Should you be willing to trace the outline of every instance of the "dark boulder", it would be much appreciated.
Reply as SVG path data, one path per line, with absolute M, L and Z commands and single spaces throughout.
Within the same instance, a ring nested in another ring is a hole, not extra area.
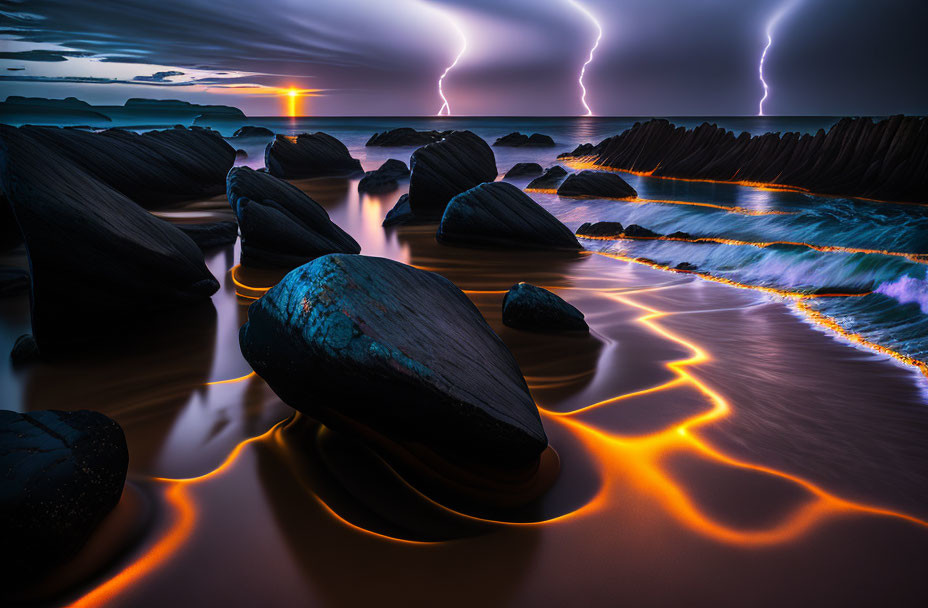
M 267 173 L 261 173 L 246 167 L 235 167 L 228 173 L 227 196 L 237 219 L 242 238 L 242 264 L 247 265 L 293 268 L 326 253 L 360 253 L 360 247 L 354 239 L 331 221 L 324 208 L 296 187 Z
M 123 431 L 115 421 L 100 413 L 88 411 L 60 411 L 46 410 L 23 413 L 0 410 L 0 535 L 3 539 L 3 578 L 16 584 L 25 579 L 38 578 L 79 550 L 104 518 L 118 503 L 122 493 L 128 466 L 128 451 Z
M 240 336 L 241 351 L 253 368 L 286 403 L 337 431 L 363 440 L 395 464 L 414 459 L 442 475 L 455 475 L 467 470 L 472 485 L 483 485 L 483 480 L 532 475 L 548 442 L 539 414 L 514 357 L 463 292 L 439 275 L 386 259 L 360 256 L 326 255 L 293 271 L 251 306 Z
M 530 136 L 517 132 L 514 132 L 499 138 L 494 142 L 494 146 L 511 147 L 552 147 L 556 144 L 551 137 L 543 134 L 535 133 Z
M 388 159 L 377 170 L 366 173 L 364 177 L 359 181 L 358 188 L 358 192 L 366 192 L 375 194 L 389 192 L 395 190 L 398 186 L 398 180 L 409 176 L 409 169 L 403 162 L 395 159 Z
M 656 238 L 660 236 L 660 234 L 635 224 L 631 224 L 624 229 L 624 236 L 628 238 Z
M 437 238 L 441 243 L 515 248 L 544 249 L 580 249 L 580 245 L 571 231 L 552 215 L 517 187 L 505 182 L 492 182 L 482 184 L 454 197 L 447 207 L 438 229 Z
M 235 155 L 237 159 L 244 159 L 248 157 L 247 151 L 243 149 L 236 149 L 235 151 Z
M 294 138 L 277 135 L 274 141 L 269 144 L 265 151 L 265 163 L 269 173 L 278 178 L 289 179 L 348 176 L 363 172 L 360 161 L 352 157 L 347 147 L 339 140 L 323 132 L 319 132 L 312 134 L 301 134 Z
M 40 353 L 37 344 L 31 334 L 24 334 L 17 338 L 10 353 L 10 358 L 14 367 L 21 366 L 40 360 Z
M 494 181 L 497 176 L 496 160 L 492 150 L 482 139 L 469 131 L 454 131 L 441 141 L 421 147 L 413 153 L 410 163 L 411 174 L 410 178 L 409 201 L 412 212 L 421 219 L 439 219 L 449 201 L 455 196 L 481 183 Z
M 577 236 L 588 238 L 613 238 L 621 236 L 624 230 L 622 223 L 616 222 L 602 221 L 604 222 L 586 223 L 582 224 L 577 231 Z
M 688 262 L 683 261 L 677 264 L 674 268 L 677 270 L 689 272 L 694 272 L 698 270 L 698 266 Z
M 232 245 L 235 241 L 238 235 L 238 227 L 235 222 L 227 221 L 220 221 L 220 222 L 193 224 L 177 224 L 177 227 L 195 242 L 201 250 L 205 251 L 211 249 Z
M 234 132 L 232 138 L 270 138 L 275 136 L 274 132 L 267 128 L 259 126 L 243 126 Z
M 618 175 L 612 172 L 590 171 L 582 171 L 567 177 L 557 190 L 558 196 L 571 197 L 588 197 L 624 199 L 637 197 L 637 192 Z
M 439 141 L 451 131 L 445 131 L 441 132 L 433 130 L 427 131 L 417 131 L 411 128 L 405 127 L 382 132 L 374 133 L 365 144 L 367 146 L 390 147 L 398 147 L 413 146 L 418 147 Z
M 79 165 L 38 142 L 22 130 L 0 127 L 0 176 L 25 241 L 31 269 L 31 310 L 32 332 L 44 356 L 92 338 L 97 342 L 104 330 L 120 334 L 123 326 L 145 324 L 147 313 L 206 300 L 220 287 L 205 265 L 203 255 L 197 245 L 179 229 L 145 211 L 123 195 L 86 173 Z
M 408 166 L 401 160 L 391 158 L 385 161 L 377 170 L 379 172 L 393 175 L 398 178 L 408 177 L 410 173 Z
M 676 231 L 666 236 L 668 239 L 685 240 L 689 241 L 690 240 L 694 240 L 694 237 L 688 233 L 681 231 Z
M 415 218 L 412 213 L 409 204 L 409 198 L 408 194 L 403 194 L 398 200 L 394 207 L 388 212 L 382 223 L 382 227 L 387 227 L 403 225 L 413 222 Z
M 537 163 L 530 163 L 518 163 L 511 168 L 505 175 L 506 178 L 514 178 L 541 175 L 543 171 L 542 167 Z
M 543 175 L 531 181 L 526 188 L 527 191 L 539 191 L 554 192 L 563 179 L 569 173 L 557 164 L 545 171 Z
M 19 268 L 7 267 L 0 267 L 0 297 L 17 295 L 28 290 L 30 278 L 29 273 L 25 270 Z
M 559 154 L 556 158 L 560 159 L 575 158 L 579 159 L 594 154 L 599 148 L 591 143 L 585 143 L 579 145 L 571 152 Z
M 519 329 L 547 331 L 568 330 L 588 331 L 588 326 L 584 319 L 584 314 L 551 291 L 523 282 L 512 286 L 503 299 L 502 317 L 503 323 L 508 326 Z

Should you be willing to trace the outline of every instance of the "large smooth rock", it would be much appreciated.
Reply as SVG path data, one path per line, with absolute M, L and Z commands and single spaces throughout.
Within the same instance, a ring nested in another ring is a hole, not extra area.
M 31 317 L 33 333 L 44 356 L 92 338 L 96 340 L 107 331 L 118 333 L 123 325 L 145 325 L 147 313 L 207 300 L 220 286 L 205 265 L 202 252 L 192 240 L 174 226 L 152 215 L 118 192 L 95 179 L 65 157 L 39 143 L 23 131 L 0 126 L 0 176 L 25 241 L 31 270 Z
M 410 163 L 411 170 L 409 196 L 410 209 L 418 218 L 437 220 L 441 217 L 448 202 L 455 196 L 481 183 L 495 181 L 497 174 L 496 160 L 492 150 L 481 138 L 469 131 L 455 131 L 440 141 L 420 148 L 413 153 Z
M 0 131 L 0 137 L 5 138 L 15 133 L 19 139 L 28 139 L 34 145 L 52 151 L 89 176 L 114 189 L 145 208 L 157 208 L 180 201 L 211 197 L 223 192 L 226 173 L 234 165 L 235 151 L 217 132 L 199 128 L 176 128 L 139 134 L 125 130 L 115 129 L 94 133 L 71 129 L 25 126 L 18 129 L 5 126 Z M 43 163 L 37 157 L 34 162 Z M 43 164 L 51 165 L 50 159 Z
M 577 239 L 567 227 L 517 187 L 505 182 L 492 182 L 479 185 L 455 197 L 446 209 L 438 229 L 437 238 L 441 243 L 514 248 L 545 249 L 581 249 Z
M 411 456 L 419 460 L 450 464 L 451 468 L 495 472 L 533 470 L 548 441 L 538 413 L 515 359 L 463 292 L 439 275 L 385 259 L 359 256 L 327 255 L 294 270 L 249 308 L 249 319 L 240 332 L 241 351 L 253 368 L 287 404 L 332 428 L 366 441 L 395 463 Z
M 542 167 L 537 163 L 528 162 L 530 163 L 518 163 L 511 168 L 505 175 L 506 178 L 515 178 L 541 175 L 543 171 Z
M 252 126 L 244 126 L 236 130 L 233 134 L 232 138 L 270 138 L 275 136 L 274 132 L 266 127 L 256 126 Z
M 366 192 L 374 194 L 389 192 L 395 190 L 398 186 L 398 180 L 407 177 L 410 172 L 405 163 L 396 159 L 387 159 L 377 170 L 366 173 L 364 177 L 359 181 L 358 188 L 358 192 Z
M 526 188 L 527 191 L 537 191 L 554 192 L 557 188 L 568 172 L 559 165 L 555 165 L 545 171 L 543 175 L 531 181 Z
M 71 412 L 47 410 L 20 413 L 0 409 L 0 535 L 3 539 L 2 561 L 5 565 L 1 578 L 9 580 L 37 578 L 75 553 L 86 541 L 101 521 L 118 503 L 124 486 L 128 464 L 128 451 L 123 431 L 116 422 L 102 414 L 85 410 Z
M 518 329 L 544 331 L 573 330 L 587 331 L 588 327 L 582 312 L 550 291 L 524 282 L 512 286 L 503 299 L 502 316 L 503 324 Z
M 573 197 L 624 198 L 637 198 L 637 192 L 618 175 L 612 172 L 590 171 L 582 171 L 567 177 L 557 190 L 558 196 Z
M 365 144 L 367 146 L 392 147 L 421 146 L 436 142 L 451 132 L 446 130 L 442 132 L 433 130 L 427 131 L 417 131 L 413 128 L 403 127 L 373 134 Z
M 176 226 L 196 243 L 200 249 L 204 251 L 220 247 L 233 245 L 238 236 L 238 227 L 235 222 L 227 221 L 220 221 L 220 222 L 189 224 L 177 224 Z
M 242 264 L 247 265 L 293 268 L 321 255 L 329 253 L 360 253 L 360 247 L 354 239 L 331 221 L 324 208 L 296 187 L 269 174 L 255 171 L 247 167 L 235 167 L 228 174 L 227 195 L 238 222 L 242 239 Z
M 347 147 L 339 140 L 323 132 L 318 132 L 313 134 L 303 133 L 294 138 L 278 135 L 265 149 L 265 163 L 269 173 L 278 178 L 289 179 L 344 176 L 348 176 L 363 172 L 360 161 L 352 157 Z
M 494 146 L 511 147 L 552 147 L 556 144 L 550 136 L 537 133 L 533 133 L 530 137 L 518 132 L 514 132 L 499 138 L 495 141 Z

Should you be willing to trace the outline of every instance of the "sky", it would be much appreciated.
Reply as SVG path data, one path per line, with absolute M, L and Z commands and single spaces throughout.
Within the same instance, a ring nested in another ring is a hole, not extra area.
M 603 34 L 585 74 L 586 102 L 595 114 L 606 116 L 711 116 L 756 114 L 765 90 L 759 78 L 759 60 L 768 41 L 766 30 L 771 18 L 780 12 L 764 62 L 764 79 L 770 88 L 763 110 L 770 115 L 869 115 L 928 114 L 927 41 L 928 0 L 124 0 L 0 0 L 0 96 L 76 97 L 96 104 L 120 104 L 132 96 L 235 105 L 251 116 L 286 114 L 286 89 L 298 89 L 301 115 L 431 115 L 443 107 L 437 80 L 460 53 L 460 58 L 441 83 L 452 115 L 584 115 L 578 76 L 597 36 L 597 26 L 575 3 L 593 14 Z

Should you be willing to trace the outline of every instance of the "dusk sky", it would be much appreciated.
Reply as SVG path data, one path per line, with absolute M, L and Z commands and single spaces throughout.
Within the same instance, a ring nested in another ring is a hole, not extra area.
M 443 84 L 453 115 L 582 115 L 577 77 L 596 36 L 595 24 L 567 0 L 448 0 L 230 1 L 180 0 L 101 2 L 66 0 L 0 1 L 0 76 L 3 94 L 61 98 L 71 95 L 93 103 L 123 103 L 127 97 L 176 98 L 195 102 L 232 104 L 252 115 L 284 114 L 281 89 L 292 87 L 314 92 L 302 102 L 301 112 L 307 115 L 434 115 L 442 105 L 436 81 L 462 48 L 458 28 L 466 37 L 467 48 Z M 921 0 L 577 0 L 598 18 L 604 35 L 585 76 L 589 105 L 597 115 L 754 115 L 763 92 L 757 64 L 766 42 L 766 23 L 783 5 L 795 4 L 776 25 L 764 72 L 771 91 L 764 110 L 769 114 L 879 115 L 928 113 L 928 81 L 926 77 L 928 2 Z

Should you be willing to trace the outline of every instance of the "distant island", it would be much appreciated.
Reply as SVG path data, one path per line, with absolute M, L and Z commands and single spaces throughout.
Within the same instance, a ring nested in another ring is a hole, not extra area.
M 36 97 L 8 96 L 0 105 L 0 123 L 21 123 L 56 124 L 60 123 L 97 125 L 101 123 L 144 121 L 194 122 L 199 118 L 236 120 L 245 118 L 245 114 L 238 108 L 222 105 L 201 105 L 179 100 L 163 100 L 139 98 L 130 98 L 122 105 L 92 105 L 74 97 L 62 99 L 51 99 Z

